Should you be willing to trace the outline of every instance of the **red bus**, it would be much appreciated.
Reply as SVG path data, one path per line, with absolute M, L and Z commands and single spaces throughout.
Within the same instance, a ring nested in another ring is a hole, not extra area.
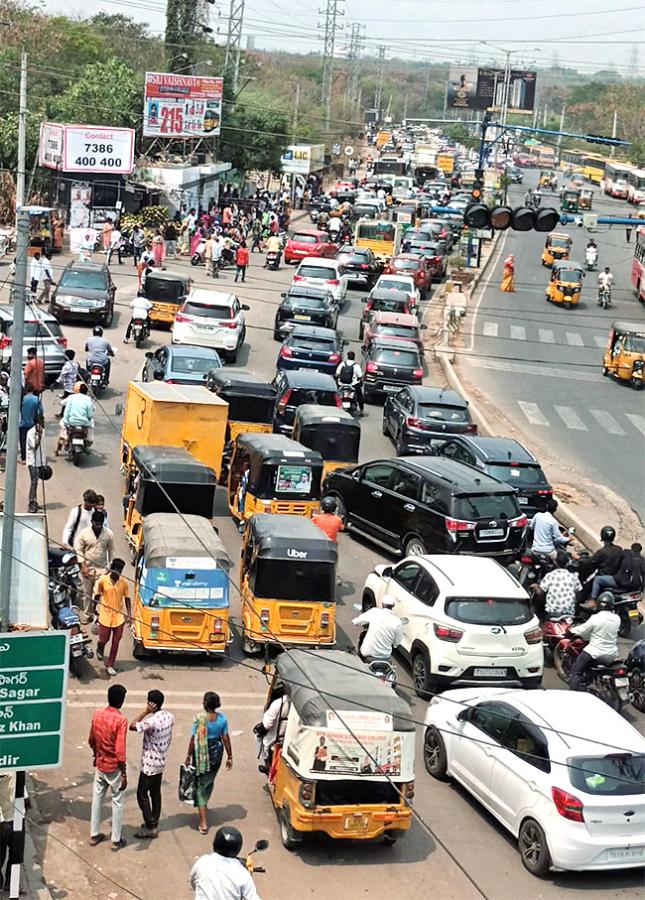
M 631 282 L 637 297 L 640 302 L 645 305 L 645 226 L 638 226 L 636 234 L 636 243 L 631 272 Z

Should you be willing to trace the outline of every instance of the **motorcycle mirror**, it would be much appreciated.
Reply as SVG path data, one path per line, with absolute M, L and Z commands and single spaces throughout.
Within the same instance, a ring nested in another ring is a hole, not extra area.
M 153 357 L 153 353 L 151 352 L 146 352 L 145 354 L 145 358 L 150 359 L 154 358 Z
M 405 617 L 400 617 L 400 622 L 404 625 L 410 624 L 409 623 L 409 618 Z
M 576 533 L 575 527 L 573 526 L 568 529 L 568 534 L 573 535 Z
M 245 311 L 250 311 L 250 305 L 246 304 L 241 304 L 241 309 Z
M 121 403 L 117 403 L 115 407 L 115 416 L 119 416 L 119 417 L 123 415 L 123 407 Z
M 269 841 L 265 839 L 261 839 L 256 842 L 254 851 L 262 851 L 266 850 L 269 846 Z
M 162 370 L 156 369 L 153 374 L 154 381 L 155 380 L 163 380 L 164 376 L 164 374 Z

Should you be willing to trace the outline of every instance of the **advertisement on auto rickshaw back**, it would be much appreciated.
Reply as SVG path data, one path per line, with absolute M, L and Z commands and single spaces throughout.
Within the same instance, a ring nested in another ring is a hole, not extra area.
M 312 472 L 310 466 L 296 465 L 281 465 L 277 467 L 276 484 L 276 493 L 300 493 L 307 494 L 310 492 L 312 484 Z
M 167 557 L 165 568 L 143 568 L 140 583 L 140 595 L 144 605 L 161 608 L 189 605 L 193 608 L 215 608 L 226 603 L 227 573 L 217 566 L 216 560 L 205 557 Z

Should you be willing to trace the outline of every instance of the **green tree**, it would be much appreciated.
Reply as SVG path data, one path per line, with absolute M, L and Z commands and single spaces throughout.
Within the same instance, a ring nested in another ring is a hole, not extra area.
M 238 105 L 227 110 L 223 118 L 220 154 L 221 158 L 231 162 L 243 177 L 250 170 L 278 172 L 280 168 L 280 158 L 289 141 L 288 131 L 289 125 L 287 117 L 280 111 L 253 106 Z
M 121 61 L 113 57 L 105 62 L 88 65 L 81 72 L 78 77 L 61 96 L 53 99 L 49 107 L 50 114 L 57 122 L 80 122 L 84 124 L 132 127 L 137 126 L 142 114 L 142 73 L 137 74 Z

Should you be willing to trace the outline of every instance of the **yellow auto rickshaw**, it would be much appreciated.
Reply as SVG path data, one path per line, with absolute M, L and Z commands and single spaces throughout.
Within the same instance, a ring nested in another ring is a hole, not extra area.
M 628 383 L 637 390 L 643 390 L 645 383 L 645 324 L 641 323 L 622 321 L 617 321 L 612 324 L 603 358 L 603 375 L 613 377 L 617 380 Z
M 251 515 L 246 524 L 243 538 L 240 571 L 240 593 L 242 606 L 243 648 L 246 653 L 253 654 L 272 644 L 288 644 L 312 646 L 332 646 L 335 642 L 335 603 L 337 546 L 311 521 L 300 516 L 261 514 Z
M 233 443 L 227 487 L 228 506 L 232 516 L 239 521 L 246 521 L 253 514 L 260 513 L 287 514 L 310 517 L 319 512 L 323 461 L 320 454 L 285 436 L 276 434 L 251 434 L 239 434 Z
M 311 404 L 305 404 L 297 408 L 294 424 L 293 439 L 321 454 L 323 461 L 323 481 L 328 474 L 337 469 L 356 465 L 358 461 L 361 431 L 359 423 L 347 410 Z
M 572 238 L 566 233 L 551 232 L 547 237 L 541 259 L 544 266 L 550 267 L 555 260 L 559 260 L 568 259 L 571 246 L 572 246 Z
M 546 290 L 546 301 L 561 304 L 567 309 L 579 303 L 582 286 L 582 281 L 586 274 L 578 262 L 567 260 L 553 262 L 551 277 Z
M 277 730 L 278 738 L 271 746 L 263 745 L 268 773 L 268 790 L 278 818 L 283 846 L 295 850 L 311 832 L 322 832 L 334 839 L 371 840 L 382 836 L 391 844 L 410 828 L 412 816 L 411 804 L 414 793 L 415 726 L 408 703 L 379 678 L 355 655 L 335 650 L 318 651 L 294 649 L 278 655 L 265 709 L 277 700 L 282 701 L 277 711 L 282 721 Z
M 230 371 L 222 368 L 213 370 L 205 378 L 206 387 L 228 404 L 228 417 L 226 433 L 226 443 L 233 441 L 240 433 L 273 433 L 273 416 L 277 392 L 274 386 L 254 376 Z
M 540 171 L 539 175 L 538 188 L 544 188 L 553 189 L 553 186 L 556 181 L 556 177 L 553 171 L 548 170 Z
M 142 528 L 142 537 L 135 564 L 132 631 L 134 641 L 133 654 L 137 660 L 158 652 L 197 653 L 220 656 L 225 654 L 232 638 L 229 622 L 229 580 L 230 560 L 221 539 L 208 520 L 200 516 L 171 513 L 153 513 L 145 517 Z
M 159 445 L 141 445 L 135 447 L 123 462 L 122 469 L 124 476 L 124 527 L 132 558 L 136 556 L 141 540 L 141 525 L 146 516 L 153 513 L 179 513 L 197 515 L 210 521 L 213 515 L 213 505 L 217 479 L 214 470 L 198 461 L 186 449 Z
M 588 189 L 582 189 L 580 192 L 579 204 L 579 208 L 585 210 L 592 210 L 594 190 Z
M 153 305 L 149 312 L 149 319 L 151 324 L 170 326 L 174 323 L 175 317 L 190 292 L 192 281 L 187 275 L 175 272 L 153 270 L 148 274 L 140 291 Z

